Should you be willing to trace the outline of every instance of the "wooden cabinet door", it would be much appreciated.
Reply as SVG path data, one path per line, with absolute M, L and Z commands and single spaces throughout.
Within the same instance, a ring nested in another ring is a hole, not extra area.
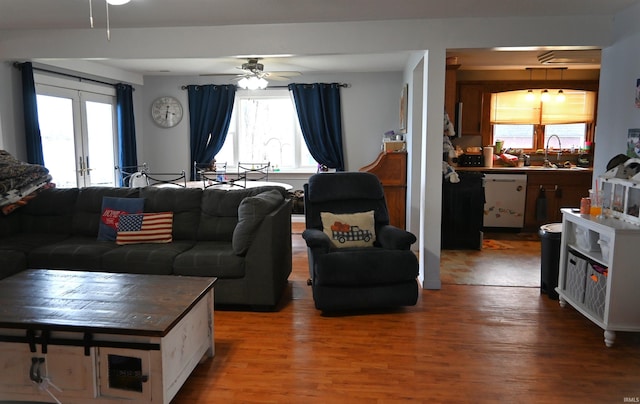
M 459 87 L 459 99 L 462 104 L 462 125 L 461 135 L 482 135 L 483 93 L 484 86 L 477 84 L 461 84 Z
M 94 349 L 91 349 L 89 356 L 84 356 L 84 347 L 48 345 L 46 354 L 42 354 L 40 346 L 38 346 L 37 352 L 31 352 L 27 343 L 0 343 L 0 399 L 8 397 L 28 401 L 45 401 L 50 402 L 51 398 L 47 392 L 39 387 L 50 382 L 61 390 L 60 392 L 49 384 L 50 391 L 61 401 L 83 399 L 88 401 L 96 396 L 94 367 L 95 359 Z M 40 376 L 42 383 L 38 384 L 31 380 L 32 362 L 34 358 L 42 362 L 33 368 L 34 374 Z
M 588 191 L 591 186 L 592 173 L 587 171 L 581 172 L 546 171 L 537 173 L 529 173 L 527 179 L 527 191 L 525 209 L 525 222 L 524 227 L 526 231 L 537 231 L 541 225 L 549 223 L 557 223 L 562 221 L 561 208 L 572 207 L 579 207 L 581 198 L 589 195 Z M 541 207 L 545 207 L 544 212 L 540 211 Z

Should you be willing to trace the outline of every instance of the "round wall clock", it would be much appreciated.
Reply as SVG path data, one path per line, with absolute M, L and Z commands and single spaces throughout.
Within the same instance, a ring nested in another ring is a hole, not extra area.
M 152 118 L 157 125 L 164 128 L 170 128 L 176 126 L 181 121 L 183 114 L 183 109 L 181 103 L 176 98 L 169 96 L 162 96 L 153 101 L 151 108 L 151 114 Z

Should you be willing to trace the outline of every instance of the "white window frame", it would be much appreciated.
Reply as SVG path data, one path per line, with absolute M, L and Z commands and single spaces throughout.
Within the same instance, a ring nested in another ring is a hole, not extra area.
M 286 98 L 291 101 L 293 109 L 293 116 L 295 132 L 293 137 L 294 141 L 293 149 L 295 154 L 294 159 L 294 167 L 278 167 L 279 172 L 287 173 L 294 172 L 315 172 L 317 169 L 317 163 L 310 165 L 302 165 L 301 158 L 301 152 L 302 148 L 307 148 L 301 131 L 297 114 L 293 99 L 288 89 L 270 89 L 268 88 L 264 90 L 254 91 L 247 91 L 241 90 L 236 93 L 232 118 L 227 135 L 227 139 L 232 138 L 233 144 L 233 161 L 223 161 L 217 157 L 218 163 L 227 163 L 227 170 L 232 171 L 236 169 L 240 156 L 240 141 L 237 135 L 237 130 L 240 118 L 236 112 L 236 108 L 242 99 L 279 99 Z

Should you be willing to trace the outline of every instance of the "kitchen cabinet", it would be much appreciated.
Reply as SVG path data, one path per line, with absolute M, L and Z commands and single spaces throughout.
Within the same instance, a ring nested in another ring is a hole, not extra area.
M 604 343 L 609 348 L 615 341 L 616 331 L 640 332 L 640 295 L 637 290 L 640 280 L 640 273 L 637 269 L 637 249 L 640 244 L 640 227 L 615 218 L 603 218 L 575 213 L 569 209 L 562 209 L 563 214 L 560 259 L 558 287 L 556 289 L 561 307 L 565 307 L 567 303 L 604 330 Z
M 456 104 L 456 92 L 457 74 L 457 70 L 461 65 L 446 65 L 445 84 L 445 110 L 448 114 L 451 120 L 455 122 Z
M 483 94 L 485 86 L 481 84 L 466 84 L 462 83 L 458 85 L 459 101 L 463 104 L 462 113 L 462 125 L 461 135 L 465 136 L 470 135 L 475 135 L 480 136 L 482 132 L 483 102 Z
M 592 183 L 592 172 L 588 170 L 542 169 L 538 171 L 531 171 L 527 173 L 527 190 L 525 206 L 524 231 L 537 231 L 541 225 L 549 223 L 558 223 L 562 221 L 561 208 L 570 207 L 579 207 L 581 198 L 587 196 Z
M 480 172 L 460 172 L 459 177 L 460 181 L 455 184 L 443 179 L 442 188 L 442 210 L 441 233 L 441 249 L 472 249 L 481 250 L 483 235 L 482 231 L 485 190 L 483 186 L 484 174 Z

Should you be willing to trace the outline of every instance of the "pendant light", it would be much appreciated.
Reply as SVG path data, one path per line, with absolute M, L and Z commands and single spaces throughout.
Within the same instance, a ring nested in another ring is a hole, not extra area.
M 565 102 L 566 97 L 562 89 L 559 89 L 555 99 L 556 102 L 561 103 Z M 563 70 L 566 68 L 560 68 L 560 81 L 562 81 L 563 77 Z
M 541 94 L 541 98 L 540 96 L 542 102 L 548 102 L 550 99 L 550 95 L 548 90 L 546 89 L 544 89 Z
M 525 97 L 526 101 L 531 102 L 535 101 L 535 94 L 534 94 L 532 89 L 530 88 L 527 92 L 527 93 Z M 532 79 L 532 68 L 527 68 L 528 71 L 529 69 L 530 77 L 530 83 Z
M 550 100 L 550 95 L 548 89 L 545 88 L 542 92 L 541 94 L 541 98 L 540 98 L 542 102 L 546 102 Z M 548 73 L 547 69 L 545 69 L 545 84 L 547 81 L 547 73 Z

